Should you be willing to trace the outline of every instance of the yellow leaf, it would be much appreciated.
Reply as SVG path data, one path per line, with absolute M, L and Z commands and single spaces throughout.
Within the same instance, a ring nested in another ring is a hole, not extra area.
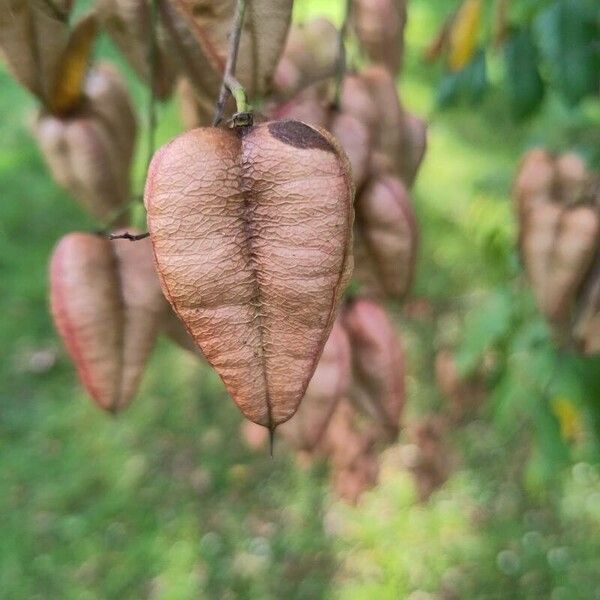
M 481 19 L 482 5 L 481 0 L 465 0 L 461 6 L 453 22 L 452 28 L 450 32 L 450 48 L 448 62 L 449 66 L 452 71 L 457 71 L 466 66 L 473 56 L 477 42 L 477 36 Z
M 83 97 L 83 86 L 93 45 L 97 34 L 98 26 L 95 14 L 91 13 L 82 18 L 75 26 L 70 36 L 67 46 L 63 52 L 57 69 L 57 73 L 48 102 L 48 110 L 53 114 L 61 115 L 68 113 L 78 107 Z
M 559 422 L 561 437 L 569 442 L 579 438 L 583 430 L 581 416 L 577 408 L 571 401 L 564 397 L 557 397 L 552 402 L 552 409 L 554 414 Z

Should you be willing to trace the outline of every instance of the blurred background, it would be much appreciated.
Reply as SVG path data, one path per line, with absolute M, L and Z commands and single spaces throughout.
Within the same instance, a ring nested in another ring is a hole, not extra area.
M 192 357 L 162 340 L 154 352 L 137 399 L 118 419 L 100 412 L 85 396 L 53 328 L 47 306 L 47 260 L 55 241 L 70 230 L 93 230 L 95 225 L 51 179 L 30 133 L 35 101 L 0 68 L 0 599 L 88 599 L 307 598 L 444 600 L 459 599 L 600 599 L 600 359 L 557 350 L 525 280 L 516 247 L 517 230 L 510 192 L 522 153 L 537 144 L 559 152 L 575 150 L 597 169 L 600 157 L 600 108 L 597 70 L 582 75 L 596 92 L 571 102 L 552 84 L 521 102 L 510 75 L 528 68 L 520 62 L 506 69 L 504 51 L 486 47 L 483 76 L 461 78 L 445 71 L 443 62 L 425 62 L 424 55 L 445 20 L 458 4 L 436 0 L 410 0 L 404 68 L 398 85 L 404 106 L 429 122 L 429 146 L 412 195 L 422 234 L 415 286 L 407 303 L 393 310 L 408 356 L 406 424 L 398 442 L 382 454 L 380 482 L 353 507 L 331 495 L 325 465 L 300 466 L 283 444 L 276 442 L 273 459 L 265 448 L 253 452 L 238 433 L 242 419 L 215 374 Z M 96 54 L 113 59 L 127 76 L 144 128 L 147 93 L 107 37 L 100 37 Z M 436 355 L 450 348 L 464 382 L 452 398 L 435 382 Z M 294 19 L 323 15 L 341 23 L 342 1 L 296 0 Z M 182 131 L 175 101 L 158 106 L 158 144 Z M 419 428 L 430 431 L 431 473 L 420 474 L 413 468 Z M 145 137 L 140 137 L 134 187 L 141 190 L 146 160 Z M 524 24 L 549 2 L 521 3 Z M 597 54 L 600 40 L 573 38 L 564 48 L 593 44 Z

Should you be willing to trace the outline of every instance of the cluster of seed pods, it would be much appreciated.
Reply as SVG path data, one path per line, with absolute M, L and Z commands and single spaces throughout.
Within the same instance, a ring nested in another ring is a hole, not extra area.
M 255 0 L 247 5 L 235 74 L 251 98 L 264 98 L 267 120 L 235 122 L 231 126 L 209 127 L 227 59 L 235 1 L 173 0 L 98 0 L 92 12 L 70 26 L 70 1 L 49 3 L 28 0 L 18 10 L 0 11 L 0 46 L 16 78 L 41 100 L 34 132 L 53 176 L 100 222 L 127 226 L 130 170 L 136 135 L 136 116 L 126 88 L 117 71 L 109 64 L 89 64 L 98 25 L 103 26 L 156 98 L 163 99 L 178 89 L 186 123 L 199 127 L 181 135 L 154 154 L 143 193 L 150 238 L 134 242 L 92 233 L 71 233 L 58 242 L 49 264 L 52 315 L 87 392 L 102 409 L 117 413 L 134 397 L 156 338 L 161 331 L 214 366 L 247 419 L 272 431 L 279 426 L 283 437 L 304 456 L 326 455 L 331 462 L 333 487 L 351 502 L 377 481 L 379 451 L 397 438 L 405 395 L 403 349 L 381 300 L 404 298 L 413 278 L 418 232 L 409 193 L 425 149 L 426 125 L 401 108 L 394 79 L 400 65 L 405 11 L 404 3 L 355 1 L 351 26 L 372 65 L 343 77 L 338 102 L 333 103 L 333 80 L 339 68 L 339 33 L 323 18 L 289 29 L 293 0 Z M 354 265 L 360 295 L 342 300 Z M 43 37 L 48 56 L 37 52 Z
M 519 247 L 527 275 L 533 290 L 538 307 L 549 323 L 555 337 L 560 344 L 574 344 L 584 354 L 600 353 L 600 194 L 596 178 L 587 169 L 583 160 L 573 152 L 556 156 L 540 148 L 529 151 L 523 158 L 514 186 L 515 207 L 519 223 Z

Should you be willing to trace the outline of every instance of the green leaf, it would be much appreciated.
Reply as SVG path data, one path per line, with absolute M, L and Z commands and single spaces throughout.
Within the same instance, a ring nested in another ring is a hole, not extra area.
M 558 0 L 540 13 L 534 22 L 534 29 L 542 56 L 545 61 L 552 84 L 558 89 L 568 104 L 575 105 L 588 94 L 597 93 L 600 74 L 600 67 L 596 48 L 599 32 L 598 24 L 594 17 L 593 8 L 583 0 Z
M 474 55 L 472 59 L 466 67 L 461 70 L 454 73 L 449 71 L 445 73 L 438 88 L 437 97 L 437 106 L 441 108 L 445 108 L 463 101 L 470 104 L 476 104 L 481 101 L 487 89 L 487 72 L 485 54 L 484 50 L 480 48 Z
M 538 67 L 538 53 L 531 32 L 527 27 L 513 33 L 505 43 L 505 62 L 507 86 L 510 104 L 513 115 L 519 119 L 525 118 L 533 113 L 540 105 L 544 96 L 544 85 Z

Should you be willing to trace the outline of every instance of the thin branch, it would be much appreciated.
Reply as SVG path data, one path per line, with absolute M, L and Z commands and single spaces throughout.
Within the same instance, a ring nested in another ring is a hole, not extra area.
M 155 149 L 155 136 L 157 124 L 156 105 L 156 95 L 155 90 L 157 74 L 157 60 L 158 52 L 157 31 L 156 33 L 158 16 L 157 0 L 151 0 L 150 5 L 150 29 L 151 33 L 148 47 L 147 58 L 149 69 L 149 80 L 148 117 L 147 159 L 146 164 L 146 172 L 147 174 Z
M 352 10 L 352 0 L 346 0 L 344 19 L 338 34 L 338 43 L 336 67 L 336 79 L 334 101 L 334 106 L 338 106 L 340 101 L 341 89 L 347 66 L 345 40 Z
M 218 100 L 216 104 L 213 122 L 213 126 L 217 126 L 221 123 L 228 98 L 231 92 L 236 100 L 238 112 L 246 112 L 247 106 L 245 93 L 242 87 L 235 78 L 235 73 L 238 53 L 243 23 L 247 0 L 237 0 L 232 29 L 230 36 L 228 54 L 222 83 Z M 238 98 L 242 99 L 240 88 L 243 93 L 243 107 L 238 102 Z
M 128 232 L 125 232 L 121 234 L 108 234 L 108 240 L 126 239 L 133 242 L 141 240 L 149 237 L 150 233 L 146 232 L 141 234 L 132 234 Z

